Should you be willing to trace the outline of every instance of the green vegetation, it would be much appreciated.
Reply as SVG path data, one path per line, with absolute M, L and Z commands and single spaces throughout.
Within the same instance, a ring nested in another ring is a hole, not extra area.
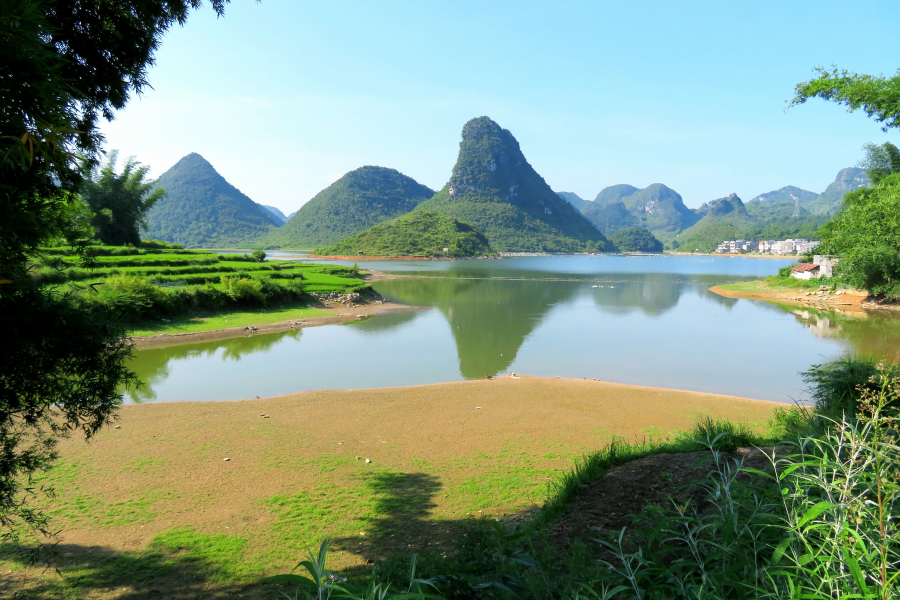
M 134 382 L 134 376 L 124 366 L 131 352 L 122 328 L 105 313 L 86 312 L 71 297 L 34 284 L 29 274 L 30 260 L 40 246 L 64 242 L 83 252 L 92 235 L 81 201 L 74 196 L 83 184 L 85 166 L 96 166 L 101 150 L 100 119 L 109 119 L 134 95 L 147 87 L 147 73 L 163 35 L 174 23 L 184 24 L 191 9 L 201 6 L 196 0 L 149 0 L 136 4 L 108 3 L 69 4 L 15 0 L 4 3 L 0 23 L 0 51 L 6 66 L 0 85 L 0 327 L 5 332 L 0 373 L 0 540 L 17 548 L 24 537 L 53 532 L 45 515 L 32 507 L 34 497 L 49 491 L 33 484 L 32 476 L 52 465 L 56 457 L 56 440 L 74 433 L 89 438 L 110 421 L 120 401 L 119 387 Z M 210 5 L 221 16 L 224 0 L 213 0 Z
M 302 301 L 299 306 L 279 307 L 271 307 L 239 311 L 211 312 L 194 312 L 151 324 L 144 324 L 130 332 L 132 336 L 139 337 L 157 335 L 163 333 L 169 335 L 201 332 L 227 328 L 269 324 L 291 320 L 332 314 L 327 311 L 308 307 Z
M 819 239 L 818 229 L 840 208 L 844 194 L 868 185 L 870 180 L 864 169 L 847 167 L 839 172 L 834 182 L 820 195 L 790 186 L 758 196 L 745 205 L 736 195 L 712 201 L 696 209 L 687 209 L 678 193 L 661 184 L 654 184 L 644 190 L 623 184 L 608 187 L 601 191 L 593 202 L 582 200 L 576 196 L 571 202 L 607 236 L 623 229 L 639 226 L 647 229 L 671 248 L 691 252 L 711 252 L 723 241 L 730 239 L 768 240 L 794 238 Z M 879 147 L 879 168 L 884 168 L 887 155 L 884 147 Z
M 648 230 L 641 227 L 634 227 L 621 230 L 611 235 L 610 240 L 617 248 L 623 252 L 638 252 L 655 253 L 662 252 L 663 248 L 663 243 L 653 236 Z
M 148 232 L 151 237 L 180 244 L 187 247 L 223 248 L 248 246 L 257 237 L 282 224 L 266 210 L 230 184 L 198 153 L 190 153 L 159 177 L 154 185 L 165 190 L 166 195 L 155 204 L 147 216 Z
M 486 116 L 470 120 L 464 127 L 459 155 L 448 184 L 432 198 L 419 205 L 420 210 L 441 212 L 477 228 L 484 233 L 494 251 L 547 251 L 560 252 L 613 251 L 613 246 L 581 213 L 551 190 L 544 180 L 528 163 L 513 135 Z
M 795 89 L 795 96 L 790 105 L 795 106 L 817 97 L 846 105 L 850 111 L 862 110 L 870 117 L 874 117 L 877 122 L 883 124 L 883 130 L 900 126 L 900 110 L 898 110 L 898 98 L 900 98 L 900 71 L 891 78 L 853 73 L 835 68 L 828 70 L 817 66 L 818 77 L 798 84 Z
M 35 264 L 35 282 L 46 285 L 53 284 L 69 295 L 84 309 L 92 313 L 111 313 L 138 331 L 199 330 L 210 328 L 200 320 L 212 313 L 247 307 L 297 306 L 310 300 L 310 294 L 321 294 L 358 292 L 369 287 L 355 276 L 353 269 L 334 265 L 318 265 L 294 261 L 260 261 L 252 255 L 219 255 L 209 251 L 119 247 L 93 247 L 90 252 L 95 255 L 93 268 L 80 267 L 78 257 L 65 250 L 47 249 Z M 179 318 L 174 324 L 163 326 L 161 319 Z M 284 320 L 277 310 L 268 322 Z
M 726 240 L 745 239 L 742 228 L 728 222 L 711 222 L 689 234 L 685 233 L 671 243 L 671 248 L 686 252 L 694 252 L 709 253 L 715 251 L 718 245 Z
M 445 257 L 467 257 L 488 255 L 493 253 L 484 235 L 476 229 L 451 217 L 440 213 L 417 210 L 390 221 L 378 224 L 352 237 L 347 238 L 334 245 L 317 249 L 316 253 L 322 255 L 401 256 Z
M 711 252 L 723 241 L 729 239 L 741 239 L 741 233 L 747 228 L 753 224 L 753 219 L 748 213 L 741 199 L 735 193 L 723 198 L 704 203 L 696 212 L 703 215 L 699 221 L 676 236 L 672 245 L 677 242 L 679 247 L 691 251 Z
M 603 205 L 597 205 L 596 202 L 592 203 L 588 203 L 581 209 L 582 213 L 606 235 L 611 235 L 616 232 L 623 229 L 639 226 L 640 221 L 633 215 L 628 210 L 622 202 L 614 202 Z
M 845 207 L 823 227 L 823 252 L 840 256 L 841 260 L 837 267 L 837 273 L 847 284 L 890 299 L 900 299 L 900 225 L 896 218 L 900 211 L 900 174 L 894 174 L 886 177 L 871 188 L 864 188 L 845 196 Z
M 310 249 L 337 243 L 346 237 L 355 235 L 372 226 L 400 216 L 412 210 L 423 200 L 429 198 L 434 194 L 432 190 L 393 169 L 373 166 L 365 166 L 348 173 L 306 203 L 280 228 L 260 238 L 255 244 L 265 247 Z
M 111 151 L 104 165 L 100 168 L 88 166 L 88 174 L 81 188 L 81 197 L 93 213 L 91 224 L 96 229 L 98 238 L 105 244 L 114 246 L 129 244 L 134 245 L 140 243 L 140 231 L 147 229 L 147 213 L 159 199 L 165 196 L 165 190 L 157 187 L 154 191 L 152 182 L 145 181 L 149 167 L 141 165 L 133 157 L 127 158 L 121 174 L 116 173 L 117 151 Z
M 789 598 L 897 598 L 896 564 L 900 559 L 900 532 L 892 522 L 900 503 L 900 449 L 894 437 L 898 424 L 893 407 L 900 399 L 900 382 L 890 368 L 845 358 L 830 365 L 816 365 L 805 375 L 815 404 L 811 410 L 798 407 L 779 410 L 767 436 L 728 422 L 700 419 L 694 429 L 670 442 L 629 445 L 617 441 L 577 463 L 574 470 L 554 487 L 549 498 L 526 527 L 481 521 L 472 524 L 456 553 L 446 558 L 421 557 L 410 571 L 408 557 L 397 557 L 376 570 L 368 584 L 389 594 L 416 588 L 412 597 L 423 597 L 426 592 L 449 598 L 477 597 L 543 599 L 589 597 L 628 600 L 650 598 L 772 599 Z M 675 492 L 668 503 L 648 505 L 621 530 L 570 531 L 571 544 L 565 550 L 551 537 L 552 527 L 587 486 L 615 466 L 652 454 L 704 450 L 709 470 L 707 477 Z M 727 454 L 742 446 L 773 446 L 779 439 L 781 451 L 753 468 L 744 457 Z M 323 593 L 335 588 L 344 597 L 360 597 L 359 580 L 343 587 L 325 583 Z M 324 569 L 327 545 L 323 543 L 319 555 L 300 565 L 311 571 Z M 312 590 L 311 584 L 293 575 L 274 579 L 290 583 Z
M 858 189 L 844 196 L 844 207 L 835 217 L 823 226 L 821 252 L 839 255 L 841 261 L 837 268 L 838 276 L 848 284 L 892 300 L 900 299 L 900 225 L 896 220 L 900 203 L 900 150 L 890 142 L 879 146 L 870 144 L 865 147 L 867 157 L 863 162 L 869 177 L 876 185 L 867 189 Z M 850 111 L 861 109 L 881 123 L 883 131 L 900 126 L 900 72 L 892 78 L 852 73 L 834 68 L 830 72 L 818 67 L 819 77 L 797 85 L 791 106 L 803 103 L 812 98 L 818 97 L 847 105 Z
M 866 171 L 861 168 L 851 167 L 840 170 L 835 181 L 831 183 L 821 195 L 805 204 L 800 207 L 813 215 L 828 217 L 832 215 L 841 208 L 844 196 L 848 193 L 869 185 L 871 181 Z

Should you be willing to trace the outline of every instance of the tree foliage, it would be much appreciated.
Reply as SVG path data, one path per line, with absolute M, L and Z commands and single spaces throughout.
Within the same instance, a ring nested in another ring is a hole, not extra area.
M 875 185 L 870 188 L 862 188 L 845 195 L 843 207 L 822 229 L 822 251 L 840 255 L 838 272 L 849 284 L 892 299 L 900 299 L 900 183 L 900 149 L 888 142 L 881 145 L 869 144 L 865 146 L 866 156 L 861 165 Z M 834 69 L 829 71 L 818 67 L 819 77 L 798 84 L 791 106 L 802 103 L 811 98 L 817 97 L 846 105 L 849 112 L 861 109 L 883 126 L 881 130 L 900 127 L 900 69 L 894 77 L 875 76 Z
M 454 257 L 481 256 L 493 253 L 486 237 L 474 227 L 441 213 L 417 210 L 387 222 L 378 224 L 354 236 L 349 237 L 331 246 L 318 249 L 316 253 L 325 255 L 403 256 Z
M 850 285 L 895 299 L 900 298 L 900 173 L 885 178 L 873 187 L 860 189 L 845 196 L 844 207 L 834 218 L 822 227 L 823 252 L 839 255 L 841 260 L 838 266 L 839 273 Z
M 873 183 L 877 183 L 892 174 L 900 173 L 900 149 L 890 142 L 886 142 L 881 145 L 871 144 L 867 144 L 863 147 L 867 155 L 860 164 L 866 171 Z
M 847 106 L 849 113 L 861 109 L 870 117 L 882 124 L 882 128 L 885 132 L 890 128 L 900 127 L 900 70 L 892 77 L 877 76 L 855 73 L 835 68 L 829 70 L 822 67 L 817 67 L 818 76 L 810 80 L 798 84 L 795 89 L 795 95 L 788 107 L 804 103 L 811 98 L 820 98 L 833 101 Z
M 114 111 L 123 107 L 132 93 L 140 93 L 147 85 L 147 73 L 164 32 L 175 23 L 184 23 L 190 10 L 201 5 L 201 0 L 140 0 L 130 3 L 68 0 L 6 0 L 0 8 L 0 55 L 6 63 L 0 81 L 0 225 L 0 278 L 21 273 L 27 255 L 35 250 L 50 232 L 64 231 L 67 224 L 57 218 L 68 201 L 62 192 L 76 192 L 83 178 L 76 152 L 92 162 L 97 161 L 102 137 L 97 127 L 101 118 L 111 119 Z M 225 0 L 210 0 L 215 11 L 221 14 Z
M 651 253 L 662 252 L 663 248 L 662 242 L 655 237 L 649 230 L 641 227 L 634 227 L 621 230 L 609 236 L 610 241 L 623 252 L 646 252 Z
M 136 245 L 140 243 L 140 231 L 147 229 L 147 213 L 154 204 L 166 194 L 162 188 L 153 189 L 153 182 L 145 180 L 150 167 L 141 164 L 131 157 L 126 160 L 121 173 L 116 173 L 117 151 L 112 151 L 102 166 L 89 167 L 88 175 L 81 188 L 82 197 L 94 214 L 91 224 L 96 228 L 98 237 L 105 244 L 118 246 L 128 244 Z
M 120 400 L 118 388 L 133 377 L 124 366 L 129 352 L 122 329 L 102 314 L 81 311 L 66 295 L 32 285 L 29 258 L 44 244 L 61 239 L 71 243 L 85 242 L 84 207 L 75 196 L 83 178 L 79 155 L 92 164 L 97 163 L 102 137 L 97 127 L 101 118 L 108 119 L 147 84 L 147 72 L 164 32 L 175 23 L 184 23 L 189 11 L 201 5 L 201 0 L 136 0 L 132 2 L 104 2 L 97 0 L 4 0 L 0 5 L 0 55 L 4 64 L 0 77 L 0 323 L 3 332 L 0 370 L 0 521 L 7 539 L 17 539 L 23 524 L 46 531 L 43 516 L 29 507 L 30 476 L 53 461 L 55 438 L 76 430 L 89 437 L 111 418 Z M 225 0 L 211 0 L 214 10 L 221 14 Z

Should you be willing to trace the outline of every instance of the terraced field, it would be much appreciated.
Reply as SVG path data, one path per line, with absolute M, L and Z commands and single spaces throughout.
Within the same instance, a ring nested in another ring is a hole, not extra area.
M 257 261 L 246 255 L 222 255 L 202 250 L 113 247 L 92 247 L 93 265 L 85 266 L 81 258 L 69 250 L 45 249 L 35 263 L 34 275 L 42 284 L 58 286 L 61 291 L 71 293 L 90 310 L 112 310 L 132 325 L 151 323 L 176 316 L 252 308 L 277 308 L 311 303 L 315 296 L 359 292 L 368 288 L 355 269 L 332 265 L 311 264 L 297 261 Z

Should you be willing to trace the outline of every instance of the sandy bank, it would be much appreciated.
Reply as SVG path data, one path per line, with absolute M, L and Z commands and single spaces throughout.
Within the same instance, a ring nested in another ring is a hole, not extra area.
M 440 554 L 448 550 L 473 517 L 519 513 L 544 502 L 550 484 L 571 469 L 576 458 L 601 447 L 616 435 L 633 441 L 690 427 L 694 416 L 703 415 L 759 423 L 767 421 L 778 404 L 727 396 L 592 381 L 521 377 L 385 389 L 314 391 L 258 400 L 166 403 L 122 406 L 116 427 L 106 427 L 88 444 L 76 437 L 60 442 L 60 470 L 49 475 L 59 495 L 52 503 L 54 529 L 61 529 L 62 575 L 104 568 L 114 559 L 135 560 L 151 547 L 170 549 L 148 568 L 160 568 L 149 584 L 162 598 L 272 598 L 272 592 L 249 585 L 233 589 L 209 580 L 204 561 L 190 562 L 197 548 L 239 548 L 239 552 L 212 556 L 212 566 L 223 564 L 249 581 L 291 569 L 307 548 L 330 536 L 333 550 L 329 564 L 333 568 L 360 567 L 399 553 Z M 144 583 L 127 581 L 80 591 L 83 598 L 141 597 Z M 0 591 L 12 589 L 26 578 L 13 570 L 5 580 L 0 576 Z M 55 575 L 31 573 L 30 586 L 36 589 Z
M 347 305 L 336 302 L 326 302 L 325 308 L 335 310 L 332 314 L 294 319 L 273 323 L 256 325 L 252 330 L 246 326 L 225 328 L 196 332 L 176 334 L 160 334 L 152 336 L 131 338 L 136 347 L 165 346 L 269 333 L 355 321 L 372 315 L 411 310 L 420 310 L 419 308 L 395 303 Z
M 815 307 L 821 309 L 836 308 L 841 310 L 860 311 L 864 309 L 885 308 L 890 308 L 867 301 L 868 293 L 859 291 L 844 291 L 839 295 L 826 294 L 820 295 L 806 295 L 810 290 L 801 289 L 787 290 L 770 290 L 762 287 L 758 290 L 750 291 L 741 291 L 725 289 L 720 286 L 712 286 L 709 290 L 721 296 L 732 298 L 741 298 L 782 302 Z

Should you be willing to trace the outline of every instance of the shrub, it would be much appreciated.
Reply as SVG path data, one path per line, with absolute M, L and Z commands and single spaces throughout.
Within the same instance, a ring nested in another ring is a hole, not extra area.
M 168 306 L 167 295 L 164 290 L 150 283 L 140 276 L 123 273 L 109 277 L 99 287 L 97 295 L 87 294 L 87 300 L 103 305 L 106 309 L 111 310 L 126 320 L 133 320 L 147 317 L 149 315 L 165 312 Z
M 237 303 L 241 303 L 252 304 L 256 303 L 265 305 L 266 301 L 266 295 L 262 292 L 263 284 L 261 281 L 247 277 L 222 275 L 220 279 L 225 294 Z
M 168 242 L 160 240 L 147 239 L 145 240 L 141 240 L 139 246 L 143 248 L 160 249 L 184 249 L 182 244 Z
M 860 398 L 866 390 L 872 390 L 874 385 L 872 378 L 878 375 L 880 368 L 892 372 L 896 371 L 896 367 L 880 367 L 875 359 L 862 357 L 845 357 L 823 364 L 812 365 L 810 369 L 801 375 L 804 382 L 809 386 L 808 391 L 810 399 L 814 401 L 816 414 L 833 419 L 841 419 L 845 414 L 851 418 L 858 412 Z
M 256 249 L 252 251 L 250 256 L 257 262 L 262 262 L 267 257 L 266 252 L 260 249 Z

